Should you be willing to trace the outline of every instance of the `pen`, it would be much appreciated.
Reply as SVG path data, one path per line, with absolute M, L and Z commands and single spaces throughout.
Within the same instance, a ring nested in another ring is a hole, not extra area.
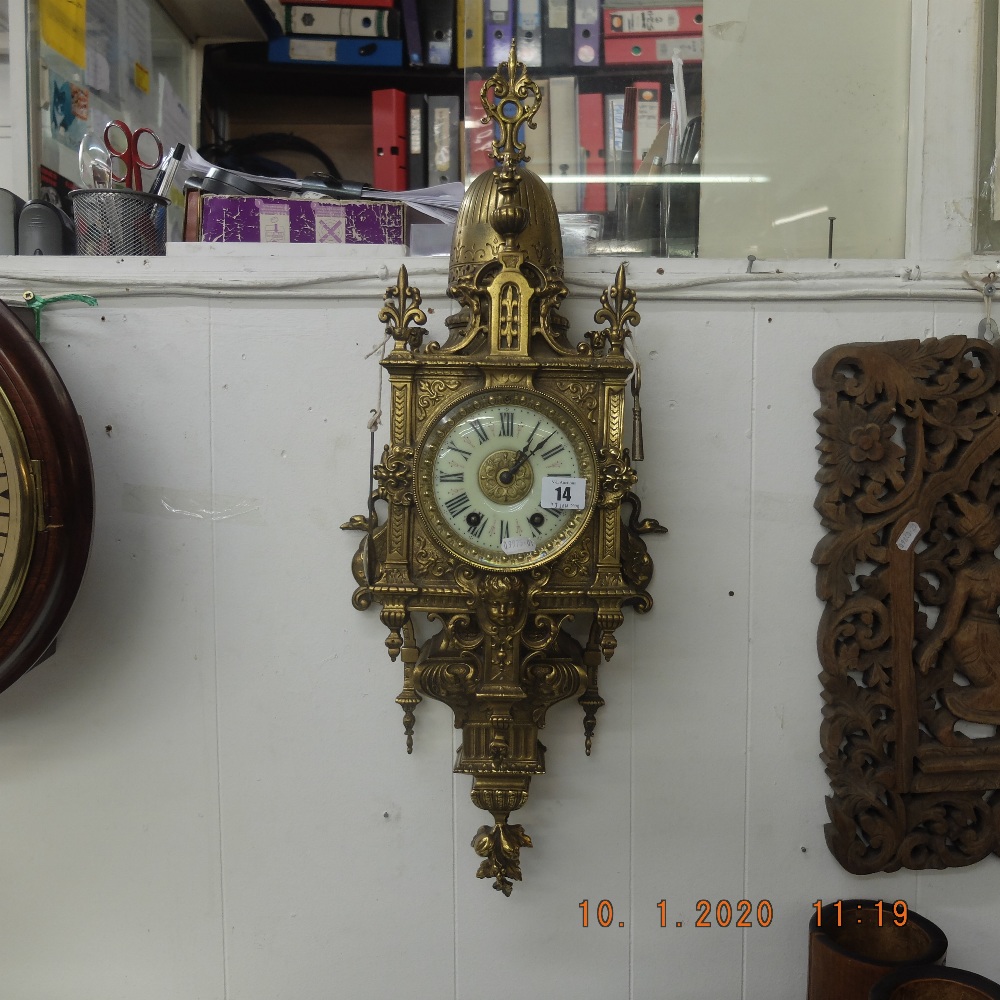
M 163 197 L 169 191 L 175 171 L 186 153 L 186 145 L 179 143 L 173 147 L 156 177 L 151 188 L 151 194 Z

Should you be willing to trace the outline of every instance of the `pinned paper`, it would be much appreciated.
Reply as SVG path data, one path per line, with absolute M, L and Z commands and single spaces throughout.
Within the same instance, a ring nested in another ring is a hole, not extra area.
M 116 0 L 86 0 L 86 39 L 87 47 L 85 83 L 93 91 L 98 91 L 113 104 L 119 103 L 121 80 L 120 70 L 118 8 Z M 111 117 L 121 117 L 116 113 Z
M 49 122 L 52 138 L 63 145 L 73 150 L 78 150 L 84 134 L 87 130 L 90 113 L 90 95 L 87 89 L 69 81 L 63 79 L 54 72 L 50 72 Z
M 174 90 L 167 76 L 161 73 L 159 77 L 160 105 L 160 127 L 158 131 L 165 148 L 171 147 L 177 143 L 189 143 L 191 139 L 191 116 L 186 106 Z
M 134 85 L 144 93 L 148 93 L 150 88 L 150 73 L 153 62 L 151 16 L 149 8 L 143 0 L 126 0 L 124 7 L 124 49 L 126 64 L 132 67 L 131 77 Z
M 86 67 L 86 0 L 39 0 L 39 12 L 42 40 L 58 53 L 82 69 Z
M 104 54 L 91 48 L 88 52 L 86 78 L 87 85 L 93 90 L 105 92 L 109 90 L 111 81 L 110 65 Z

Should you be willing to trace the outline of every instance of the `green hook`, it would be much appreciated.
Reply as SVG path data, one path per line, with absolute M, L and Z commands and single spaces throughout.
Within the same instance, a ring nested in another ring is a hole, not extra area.
M 99 303 L 95 297 L 83 294 L 71 293 L 46 297 L 39 297 L 29 290 L 23 293 L 23 299 L 26 306 L 31 309 L 34 315 L 34 333 L 36 340 L 40 341 L 41 323 L 41 312 L 49 303 L 65 300 L 79 301 L 91 306 L 95 306 Z

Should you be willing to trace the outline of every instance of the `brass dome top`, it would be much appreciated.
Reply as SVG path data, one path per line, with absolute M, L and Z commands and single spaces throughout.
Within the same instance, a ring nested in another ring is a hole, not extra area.
M 477 176 L 469 186 L 458 213 L 450 258 L 450 275 L 452 279 L 468 273 L 469 267 L 496 259 L 501 250 L 517 248 L 542 270 L 550 273 L 554 267 L 561 277 L 563 266 L 563 252 L 557 212 L 551 192 L 542 179 L 525 165 L 527 140 L 534 125 L 532 120 L 541 103 L 541 94 L 537 85 L 527 74 L 524 64 L 516 60 L 516 48 L 512 45 L 509 57 L 483 85 L 480 95 L 484 111 L 482 123 L 492 122 L 500 135 L 492 143 L 496 167 Z
M 451 278 L 466 270 L 467 265 L 481 264 L 495 258 L 504 245 L 504 239 L 495 227 L 495 223 L 503 224 L 497 212 L 511 209 L 523 211 L 526 217 L 524 224 L 515 237 L 516 244 L 545 272 L 555 267 L 561 275 L 563 268 L 563 251 L 557 211 L 551 193 L 539 176 L 524 166 L 515 167 L 518 183 L 507 199 L 501 191 L 501 170 L 500 166 L 477 176 L 469 186 L 458 213 L 452 245 L 450 261 Z

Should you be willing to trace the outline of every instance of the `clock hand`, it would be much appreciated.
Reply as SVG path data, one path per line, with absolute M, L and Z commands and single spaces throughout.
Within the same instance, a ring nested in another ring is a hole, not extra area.
M 530 446 L 532 440 L 540 425 L 540 420 L 536 422 L 536 423 L 523 448 L 526 449 Z
M 526 459 L 537 452 L 545 446 L 545 445 L 555 433 L 555 428 L 530 452 L 529 451 L 525 457 Z
M 505 485 L 509 485 L 513 480 L 516 473 L 519 469 L 529 457 L 522 449 L 517 452 L 517 458 L 514 464 L 508 469 L 501 471 L 498 476 L 499 481 Z
M 500 473 L 499 478 L 500 482 L 507 486 L 512 481 L 515 474 L 520 467 L 527 458 L 526 450 L 530 445 L 534 436 L 540 425 L 540 421 L 537 421 L 523 447 L 517 451 L 518 458 L 514 466 Z
M 549 433 L 537 446 L 527 453 L 524 449 L 520 449 L 517 454 L 518 456 L 514 464 L 508 469 L 500 473 L 498 477 L 499 481 L 505 485 L 510 484 L 513 480 L 514 476 L 523 464 L 528 461 L 530 457 L 540 450 L 554 434 L 555 430 Z M 527 448 L 534 434 L 534 429 L 524 447 Z

